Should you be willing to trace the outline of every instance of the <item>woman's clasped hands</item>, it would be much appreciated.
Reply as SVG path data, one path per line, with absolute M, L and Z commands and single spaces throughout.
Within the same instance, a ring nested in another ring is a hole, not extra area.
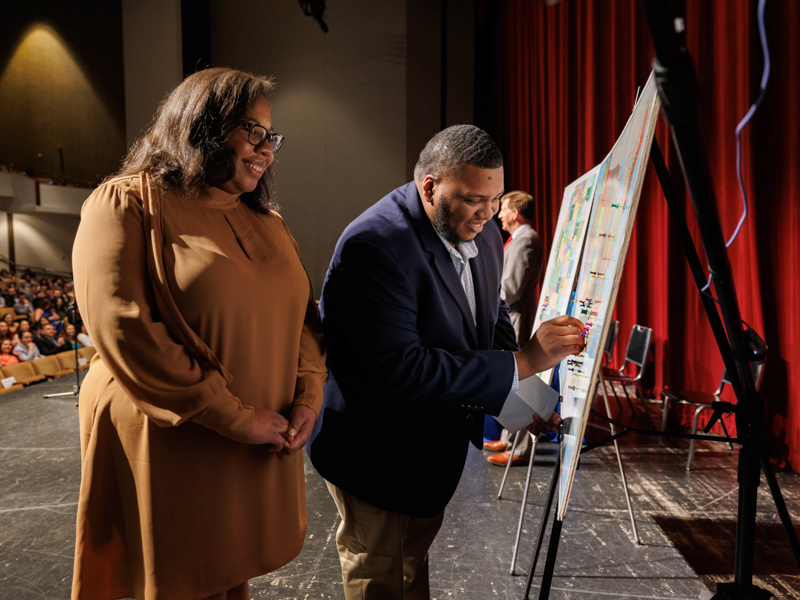
M 306 405 L 297 405 L 292 408 L 289 420 L 278 412 L 268 409 L 255 407 L 255 417 L 251 431 L 246 441 L 249 444 L 264 444 L 268 446 L 269 452 L 277 453 L 279 457 L 291 455 L 305 446 L 312 432 L 316 419 L 316 413 Z

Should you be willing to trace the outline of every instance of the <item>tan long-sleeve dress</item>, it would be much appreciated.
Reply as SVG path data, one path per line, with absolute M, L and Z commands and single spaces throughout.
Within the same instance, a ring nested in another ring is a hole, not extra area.
M 237 199 L 216 201 L 159 193 L 144 175 L 119 178 L 101 185 L 85 203 L 72 256 L 79 308 L 98 351 L 82 387 L 80 397 L 82 477 L 78 510 L 73 599 L 103 600 L 131 596 L 141 599 L 190 600 L 216 593 L 286 564 L 300 552 L 307 524 L 302 452 L 281 460 L 264 446 L 245 444 L 257 405 L 288 415 L 293 405 L 306 404 L 319 413 L 326 373 L 319 318 L 296 244 L 278 214 L 257 214 Z

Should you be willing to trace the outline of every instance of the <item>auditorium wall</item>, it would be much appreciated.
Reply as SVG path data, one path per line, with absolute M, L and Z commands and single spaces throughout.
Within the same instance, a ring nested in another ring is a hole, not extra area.
M 442 124 L 472 122 L 474 2 L 447 2 L 448 46 L 444 83 L 446 111 L 441 111 L 442 87 L 442 3 L 419 0 L 396 0 L 378 4 L 369 0 L 327 3 L 325 18 L 328 34 L 294 2 L 264 2 L 260 0 L 242 0 L 234 12 L 224 0 L 211 0 L 211 53 L 214 63 L 272 75 L 278 85 L 272 100 L 274 128 L 287 137 L 276 164 L 277 191 L 282 213 L 296 239 L 318 295 L 336 241 L 348 222 L 392 189 L 409 181 L 420 149 Z
M 209 0 L 211 66 L 228 66 L 274 76 L 278 87 L 272 100 L 275 128 L 288 139 L 276 162 L 278 198 L 284 216 L 298 242 L 317 294 L 336 241 L 348 222 L 389 191 L 409 180 L 420 148 L 441 126 L 473 121 L 473 60 L 475 1 L 393 0 L 378 4 L 366 0 L 326 3 L 327 33 L 293 1 L 242 0 L 234 4 L 220 0 Z M 181 47 L 180 30 L 163 17 L 177 14 L 180 0 L 170 0 L 166 6 L 152 0 L 133 1 L 69 0 L 63 2 L 5 3 L 0 28 L 1 93 L 10 101 L 0 103 L 0 160 L 56 173 L 60 167 L 56 145 L 63 147 L 65 175 L 95 181 L 115 171 L 131 137 L 143 127 L 165 91 L 178 82 L 174 49 Z M 37 27 L 58 51 L 54 65 L 42 67 L 42 57 L 12 70 L 15 78 L 8 79 L 9 67 L 22 40 Z M 141 23 L 159 21 L 160 29 L 145 32 Z M 64 222 L 64 240 L 74 234 L 72 223 Z M 71 254 L 71 241 L 52 256 Z M 162 50 L 146 53 L 148 39 Z M 22 264 L 27 252 L 18 250 L 17 262 Z M 41 226 L 48 231 L 60 216 Z M 0 253 L 5 253 L 7 242 L 0 238 Z M 172 30 L 176 39 L 164 41 Z M 18 232 L 15 244 L 24 243 Z
M 67 0 L 62 2 L 7 2 L 2 4 L 0 23 L 0 162 L 9 162 L 47 176 L 61 175 L 63 162 L 63 175 L 92 182 L 115 170 L 125 152 L 121 14 L 120 3 L 98 0 Z
M 29 265 L 62 273 L 70 273 L 72 269 L 71 255 L 73 242 L 80 220 L 77 215 L 51 214 L 27 214 L 23 213 L 13 215 L 16 256 L 16 262 L 21 265 Z

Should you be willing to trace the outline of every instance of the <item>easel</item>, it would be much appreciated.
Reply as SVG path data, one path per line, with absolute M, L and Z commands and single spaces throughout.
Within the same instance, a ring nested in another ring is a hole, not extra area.
M 654 69 L 663 110 L 671 129 L 700 232 L 718 298 L 719 310 L 710 296 L 702 292 L 705 282 L 703 270 L 658 145 L 653 141 L 651 157 L 698 289 L 716 341 L 727 369 L 731 376 L 738 404 L 717 403 L 710 425 L 724 412 L 735 412 L 738 438 L 674 433 L 630 428 L 596 412 L 591 413 L 622 429 L 604 441 L 584 447 L 582 453 L 629 433 L 644 435 L 735 442 L 741 445 L 738 468 L 739 491 L 734 582 L 718 584 L 715 600 L 738 599 L 755 600 L 772 597 L 768 592 L 752 584 L 757 494 L 762 469 L 800 571 L 800 546 L 771 465 L 762 451 L 765 435 L 763 419 L 764 405 L 756 389 L 750 362 L 755 358 L 748 351 L 748 342 L 742 323 L 706 156 L 695 108 L 696 79 L 691 59 L 672 27 L 673 22 L 664 3 L 646 0 L 643 4 L 656 51 Z M 539 598 L 548 598 L 563 521 L 556 517 L 553 522 Z M 557 460 L 524 597 L 528 597 L 558 479 L 561 462 Z
M 509 574 L 514 575 L 519 550 L 522 531 L 530 488 L 532 471 L 538 443 L 538 437 L 524 430 L 520 430 L 515 435 L 510 452 L 510 456 L 514 455 L 515 450 L 522 435 L 531 435 L 531 452 L 524 486 L 517 531 L 512 552 L 512 560 Z M 615 436 L 614 423 L 611 419 L 611 414 L 605 382 L 601 369 L 599 376 L 601 389 L 608 422 L 616 456 L 620 473 L 621 481 L 632 529 L 634 544 L 641 544 L 632 503 L 630 497 L 626 474 L 623 462 Z M 501 482 L 497 498 L 501 498 L 511 465 L 511 460 L 509 460 Z

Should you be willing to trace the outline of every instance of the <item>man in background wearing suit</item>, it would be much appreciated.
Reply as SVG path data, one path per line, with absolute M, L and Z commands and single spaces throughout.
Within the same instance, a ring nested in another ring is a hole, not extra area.
M 33 337 L 34 344 L 36 345 L 42 355 L 46 356 L 58 353 L 65 350 L 64 345 L 64 338 L 60 339 L 56 337 L 56 330 L 54 326 L 48 323 L 41 328 L 36 329 L 37 335 Z
M 312 462 L 327 484 L 342 519 L 336 535 L 347 600 L 428 600 L 428 553 L 462 473 L 470 440 L 481 447 L 484 414 L 498 415 L 518 382 L 582 350 L 581 321 L 563 315 L 543 324 L 523 350 L 519 352 L 506 305 L 499 296 L 503 259 L 502 238 L 493 218 L 504 190 L 502 155 L 487 134 L 474 126 L 458 125 L 435 135 L 421 152 L 412 181 L 391 192 L 352 222 L 338 240 L 326 278 L 320 304 L 331 376 L 324 392 L 324 404 L 307 449 Z M 543 433 L 549 425 L 536 414 L 532 428 Z M 437 440 L 431 453 L 430 440 Z
M 538 284 L 543 268 L 543 242 L 532 226 L 535 210 L 535 204 L 532 195 L 522 191 L 512 191 L 502 197 L 498 216 L 503 230 L 510 234 L 504 248 L 503 273 L 501 285 L 501 296 L 509 306 L 509 313 L 520 347 L 524 346 L 531 335 L 538 302 Z M 510 446 L 509 433 L 504 428 L 500 440 L 485 443 L 483 448 L 500 453 L 488 456 L 486 460 L 495 465 L 506 466 L 510 459 L 513 466 L 528 464 L 531 451 L 530 436 L 526 434 L 522 435 L 512 458 L 509 452 L 502 452 Z

